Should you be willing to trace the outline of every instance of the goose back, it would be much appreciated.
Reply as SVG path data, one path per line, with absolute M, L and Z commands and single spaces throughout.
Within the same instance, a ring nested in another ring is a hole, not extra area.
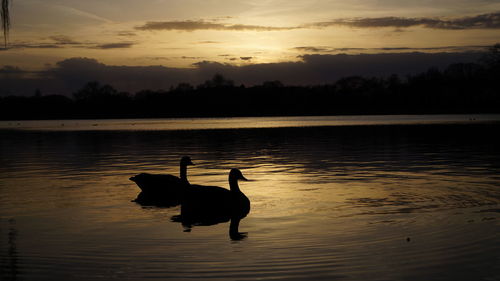
M 150 205 L 172 205 L 170 206 L 178 205 L 181 201 L 184 191 L 189 185 L 187 178 L 187 166 L 194 165 L 189 156 L 181 157 L 180 164 L 180 177 L 168 174 L 156 174 L 142 173 L 130 178 L 130 180 L 136 183 L 141 190 L 141 192 L 135 201 L 141 204 Z
M 167 190 L 170 186 L 170 188 L 183 185 L 180 178 L 172 175 L 166 174 L 156 174 L 142 173 L 137 175 L 130 178 L 130 180 L 136 183 L 142 192 L 148 193 L 161 192 Z
M 245 194 L 240 191 L 237 181 L 240 179 L 246 180 L 238 169 L 232 169 L 229 176 L 230 190 L 216 186 L 191 185 L 186 189 L 182 200 L 181 211 L 181 216 L 190 216 L 201 217 L 205 216 L 210 217 L 220 217 L 228 220 L 231 218 L 243 218 L 250 212 L 250 201 Z

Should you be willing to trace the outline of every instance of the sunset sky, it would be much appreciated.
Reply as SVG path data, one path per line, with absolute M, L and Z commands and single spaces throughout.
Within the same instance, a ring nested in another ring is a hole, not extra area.
M 130 0 L 15 0 L 11 6 L 12 25 L 8 49 L 0 49 L 0 67 L 9 66 L 24 70 L 39 71 L 52 68 L 60 62 L 70 58 L 87 58 L 108 66 L 162 66 L 178 69 L 189 68 L 194 69 L 203 64 L 214 62 L 239 67 L 257 64 L 299 62 L 309 55 L 401 53 L 422 52 L 426 53 L 463 52 L 481 50 L 500 41 L 500 2 L 496 0 L 424 0 L 418 1 L 396 0 L 247 0 L 146 0 L 142 1 Z
M 89 57 L 106 64 L 121 65 L 165 65 L 175 67 L 192 67 L 193 63 L 201 61 L 214 61 L 241 65 L 242 64 L 295 61 L 304 53 L 369 53 L 416 50 L 425 52 L 465 49 L 494 44 L 500 39 L 500 2 L 491 0 L 429 0 L 417 1 L 395 0 L 356 0 L 352 1 L 326 0 L 256 0 L 245 1 L 231 0 L 147 0 L 143 1 L 127 0 L 88 1 L 66 0 L 19 0 L 12 3 L 12 26 L 9 49 L 0 53 L 0 64 L 34 68 L 40 68 L 69 57 Z

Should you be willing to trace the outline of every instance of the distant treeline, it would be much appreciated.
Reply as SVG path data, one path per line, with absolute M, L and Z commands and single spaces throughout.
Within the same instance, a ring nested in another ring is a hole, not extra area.
M 332 84 L 309 86 L 287 86 L 278 81 L 268 81 L 256 86 L 235 85 L 232 81 L 218 74 L 211 79 L 198 86 L 183 83 L 164 91 L 143 90 L 133 94 L 118 91 L 109 85 L 102 85 L 97 82 L 90 82 L 70 98 L 62 95 L 43 95 L 38 91 L 32 97 L 11 96 L 0 98 L 0 119 L 6 120 L 29 119 L 122 118 L 197 117 L 248 116 L 330 115 L 353 114 L 426 114 L 449 113 L 500 113 L 500 44 L 496 44 L 480 61 L 473 63 L 459 63 L 451 65 L 443 70 L 432 68 L 423 73 L 404 77 L 393 75 L 385 78 L 345 77 Z

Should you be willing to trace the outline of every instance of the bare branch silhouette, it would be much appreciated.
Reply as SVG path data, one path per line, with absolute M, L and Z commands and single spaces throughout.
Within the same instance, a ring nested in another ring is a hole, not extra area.
M 1 5 L 0 15 L 2 23 L 2 27 L 5 47 L 7 47 L 8 38 L 10 26 L 10 18 L 9 7 L 10 1 L 8 0 L 2 0 Z

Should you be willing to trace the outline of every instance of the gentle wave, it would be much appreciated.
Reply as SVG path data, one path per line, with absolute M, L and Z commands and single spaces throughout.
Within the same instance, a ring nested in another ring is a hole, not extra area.
M 283 129 L 171 131 L 77 132 L 2 131 L 0 141 L 0 260 L 2 279 L 50 280 L 133 280 L 152 279 L 197 280 L 201 279 L 224 280 L 495 280 L 500 271 L 498 264 L 500 204 L 500 162 L 498 124 L 485 126 L 393 127 L 389 128 L 359 127 L 347 129 L 330 127 Z M 248 238 L 231 242 L 228 223 L 187 228 L 171 219 L 180 213 L 180 207 L 166 208 L 139 205 L 133 201 L 140 189 L 127 178 L 140 172 L 177 174 L 179 157 L 189 154 L 197 166 L 189 167 L 188 175 L 191 183 L 217 185 L 228 188 L 227 177 L 230 168 L 237 167 L 252 181 L 240 183 L 240 188 L 252 201 L 251 213 L 240 222 L 239 231 L 248 233 Z

